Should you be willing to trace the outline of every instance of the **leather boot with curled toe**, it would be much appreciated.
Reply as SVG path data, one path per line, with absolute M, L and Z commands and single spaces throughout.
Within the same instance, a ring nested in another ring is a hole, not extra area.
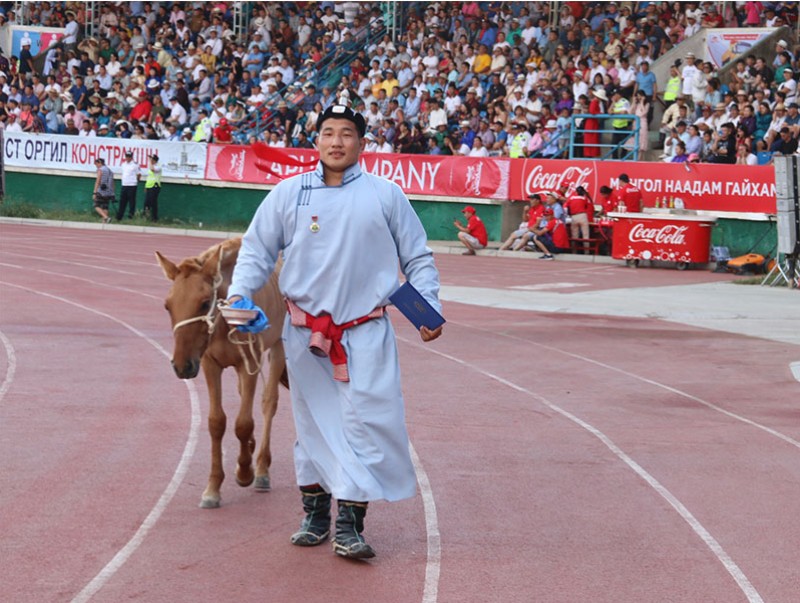
M 303 506 L 306 515 L 302 521 L 299 529 L 291 536 L 291 543 L 298 546 L 317 546 L 326 540 L 330 533 L 331 516 L 330 512 L 331 502 L 331 495 L 318 485 L 313 486 L 304 486 L 300 488 Z
M 338 504 L 338 515 L 336 521 L 336 530 L 333 548 L 335 553 L 343 557 L 354 559 L 367 559 L 375 557 L 375 552 L 364 540 L 362 534 L 364 527 L 364 518 L 366 514 L 368 503 L 340 500 Z

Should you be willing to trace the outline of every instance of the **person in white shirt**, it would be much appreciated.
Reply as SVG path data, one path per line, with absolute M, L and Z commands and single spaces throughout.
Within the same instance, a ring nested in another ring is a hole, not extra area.
M 689 38 L 696 33 L 701 29 L 696 12 L 690 10 L 686 10 L 686 16 L 687 24 L 684 30 L 684 40 Z
M 219 58 L 222 52 L 223 47 L 223 43 L 218 34 L 217 30 L 212 28 L 209 33 L 210 35 L 209 39 L 206 42 L 206 46 L 211 46 L 211 52 L 214 56 Z
M 686 98 L 693 98 L 695 90 L 695 80 L 700 72 L 695 63 L 695 57 L 693 53 L 687 53 L 685 58 L 686 62 L 681 72 L 682 82 L 682 92 Z
M 442 125 L 447 126 L 447 116 L 445 110 L 441 108 L 436 100 L 432 99 L 430 102 L 429 123 L 429 131 L 436 132 L 439 126 Z
M 623 57 L 619 60 L 621 65 L 618 71 L 619 85 L 621 89 L 623 97 L 624 97 L 630 100 L 632 97 L 637 75 L 636 70 L 630 66 L 627 57 Z M 579 98 L 579 94 L 573 97 L 575 98 Z
M 574 79 L 572 87 L 573 98 L 578 99 L 582 96 L 588 96 L 589 92 L 588 84 L 583 80 L 583 73 L 580 71 L 576 71 L 574 74 Z M 635 69 L 634 72 L 634 83 L 635 81 Z
M 445 111 L 448 117 L 452 117 L 457 114 L 458 110 L 462 104 L 461 97 L 457 94 L 456 87 L 451 84 L 447 90 L 447 94 L 444 100 L 444 105 Z
M 383 132 L 379 132 L 377 136 L 376 143 L 376 147 L 374 152 L 379 153 L 393 153 L 394 150 L 391 144 L 387 141 Z
M 364 137 L 365 142 L 364 153 L 375 153 L 377 149 L 376 137 L 370 132 L 367 132 Z
M 480 136 L 476 136 L 473 142 L 473 148 L 469 151 L 468 156 L 473 157 L 488 157 L 489 153 L 487 149 L 484 145 L 482 140 Z
M 530 42 L 536 37 L 539 29 L 535 27 L 533 18 L 529 18 L 526 22 L 526 27 L 521 31 L 521 36 L 526 46 L 530 45 Z
M 793 77 L 793 71 L 791 67 L 784 67 L 784 71 L 786 75 L 786 80 L 779 85 L 777 90 L 786 94 L 784 102 L 787 106 L 792 103 L 797 102 L 797 82 Z
M 188 116 L 183 106 L 178 102 L 177 98 L 173 98 L 170 100 L 171 106 L 170 115 L 167 121 L 179 128 L 188 121 Z
M 65 15 L 68 21 L 65 27 L 65 33 L 62 41 L 67 49 L 77 44 L 77 36 L 79 32 L 79 25 L 75 19 L 75 15 L 73 11 L 66 11 Z
M 140 170 L 138 165 L 133 159 L 132 151 L 125 152 L 125 159 L 121 166 L 121 192 L 119 205 L 116 217 L 117 222 L 122 220 L 127 206 L 129 218 L 133 219 L 136 209 L 136 198 L 138 183 L 140 176 Z
M 84 121 L 80 130 L 79 129 L 78 137 L 96 137 L 96 134 L 92 127 L 90 120 Z

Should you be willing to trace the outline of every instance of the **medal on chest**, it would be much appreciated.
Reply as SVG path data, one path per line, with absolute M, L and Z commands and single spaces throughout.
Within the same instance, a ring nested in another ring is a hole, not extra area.
M 309 227 L 310 231 L 315 234 L 319 232 L 320 228 L 320 226 L 317 220 L 318 220 L 318 216 L 315 215 L 311 217 L 312 222 Z

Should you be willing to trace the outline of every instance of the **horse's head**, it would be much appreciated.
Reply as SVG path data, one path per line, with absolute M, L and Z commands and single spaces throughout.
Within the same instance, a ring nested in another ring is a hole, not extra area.
M 176 265 L 157 251 L 156 257 L 165 275 L 173 283 L 165 301 L 165 307 L 169 314 L 173 328 L 174 342 L 172 365 L 177 377 L 184 379 L 195 378 L 199 371 L 201 359 L 209 344 L 217 315 L 216 302 L 224 296 L 221 267 L 222 246 L 220 244 L 211 252 L 197 258 L 189 258 Z

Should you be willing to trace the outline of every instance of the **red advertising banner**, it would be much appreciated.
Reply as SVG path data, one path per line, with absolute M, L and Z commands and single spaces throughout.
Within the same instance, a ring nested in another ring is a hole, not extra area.
M 444 156 L 363 153 L 361 157 L 361 166 L 363 170 L 397 183 L 407 194 L 494 199 L 509 199 L 510 168 L 511 160 Z M 269 164 L 270 173 L 258 169 L 256 153 L 250 146 L 209 144 L 205 179 L 271 185 L 277 184 L 281 179 L 299 174 L 314 169 L 287 165 L 277 162 Z M 319 156 L 316 150 L 286 149 L 286 154 L 300 162 L 306 162 Z
M 632 162 L 545 160 L 511 160 L 511 183 L 509 189 L 511 199 L 526 199 L 529 194 L 556 190 L 565 183 L 572 189 L 582 185 L 595 200 L 602 185 L 617 187 L 619 175 L 625 173 L 642 192 L 644 207 L 653 207 L 657 198 L 663 199 L 673 197 L 683 199 L 685 209 L 711 211 L 772 213 L 776 212 L 776 194 L 773 166 L 740 166 L 736 165 Z
M 361 169 L 397 183 L 407 194 L 501 200 L 524 200 L 532 193 L 558 190 L 565 183 L 572 190 L 578 186 L 584 186 L 593 198 L 597 198 L 600 186 L 616 187 L 620 173 L 626 173 L 642 192 L 645 207 L 654 207 L 656 198 L 681 198 L 686 209 L 714 211 L 766 213 L 776 213 L 776 199 L 774 172 L 772 166 L 746 166 L 707 164 L 682 164 L 635 162 L 545 160 L 364 153 L 361 157 Z M 249 146 L 210 144 L 208 148 L 205 178 L 211 180 L 271 185 L 277 184 L 281 179 L 302 173 L 312 168 L 292 166 L 276 162 L 269 165 L 271 174 L 257 169 L 255 151 Z M 316 150 L 286 149 L 285 153 L 302 164 L 319 157 Z

